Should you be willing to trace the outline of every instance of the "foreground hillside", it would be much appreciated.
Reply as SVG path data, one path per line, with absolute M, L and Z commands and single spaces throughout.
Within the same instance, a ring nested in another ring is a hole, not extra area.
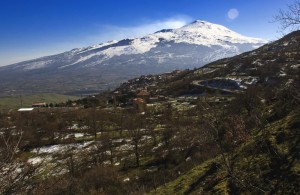
M 275 42 L 241 55 L 216 61 L 198 69 L 175 71 L 158 75 L 143 76 L 127 81 L 115 90 L 75 101 L 69 101 L 56 107 L 36 108 L 27 112 L 4 112 L 0 114 L 1 136 L 0 149 L 0 194 L 7 194 L 181 194 L 266 194 L 296 194 L 299 190 L 299 176 L 300 82 L 299 74 L 300 31 L 296 31 Z
M 205 162 L 194 168 L 185 174 L 173 181 L 152 191 L 151 194 L 242 194 L 246 193 L 257 194 L 296 194 L 299 192 L 300 174 L 300 142 L 299 138 L 300 124 L 299 99 L 294 111 L 287 112 L 285 115 L 274 120 L 253 130 L 252 134 L 244 144 L 234 150 L 224 154 L 225 159 L 221 156 Z M 272 113 L 275 114 L 282 114 L 280 113 Z

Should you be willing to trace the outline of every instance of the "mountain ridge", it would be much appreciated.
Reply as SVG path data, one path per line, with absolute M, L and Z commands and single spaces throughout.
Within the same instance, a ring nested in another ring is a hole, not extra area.
M 246 37 L 234 32 L 223 26 L 203 21 L 198 20 L 194 22 L 177 29 L 163 30 L 140 38 L 130 39 L 124 39 L 120 41 L 112 41 L 82 48 L 76 48 L 66 52 L 54 55 L 18 63 L 8 66 L 0 67 L 0 80 L 3 84 L 6 94 L 15 93 L 28 93 L 28 91 L 41 92 L 49 92 L 70 93 L 91 90 L 100 91 L 108 88 L 115 87 L 120 83 L 132 78 L 145 74 L 154 74 L 171 71 L 177 69 L 182 69 L 198 67 L 214 60 L 235 55 L 258 47 L 268 42 L 260 39 Z M 28 85 L 17 87 L 25 81 Z M 64 87 L 59 86 L 58 83 L 63 83 Z M 57 78 L 57 83 L 52 80 Z M 69 80 L 74 81 L 69 85 Z

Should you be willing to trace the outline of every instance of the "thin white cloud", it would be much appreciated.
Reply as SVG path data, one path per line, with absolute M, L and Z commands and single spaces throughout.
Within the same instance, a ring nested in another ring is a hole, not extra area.
M 227 15 L 228 19 L 232 20 L 236 19 L 239 15 L 239 11 L 237 9 L 233 8 L 231 9 L 227 12 Z
M 177 16 L 175 17 L 169 18 L 162 20 L 157 20 L 139 24 L 134 26 L 123 26 L 105 25 L 101 26 L 101 31 L 96 35 L 89 37 L 87 41 L 96 43 L 105 42 L 111 40 L 119 40 L 127 38 L 132 38 L 141 37 L 154 32 L 164 29 L 170 29 L 179 28 L 191 22 L 192 18 L 188 16 Z

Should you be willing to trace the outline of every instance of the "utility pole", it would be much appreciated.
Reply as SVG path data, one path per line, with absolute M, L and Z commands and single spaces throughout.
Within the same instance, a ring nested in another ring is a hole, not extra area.
M 23 106 L 23 104 L 22 95 L 20 95 L 20 103 L 21 109 Z

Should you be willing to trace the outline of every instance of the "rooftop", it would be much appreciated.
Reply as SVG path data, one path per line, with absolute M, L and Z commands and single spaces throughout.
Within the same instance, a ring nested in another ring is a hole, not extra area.
M 34 110 L 34 108 L 21 108 L 17 110 L 20 112 L 29 112 Z

